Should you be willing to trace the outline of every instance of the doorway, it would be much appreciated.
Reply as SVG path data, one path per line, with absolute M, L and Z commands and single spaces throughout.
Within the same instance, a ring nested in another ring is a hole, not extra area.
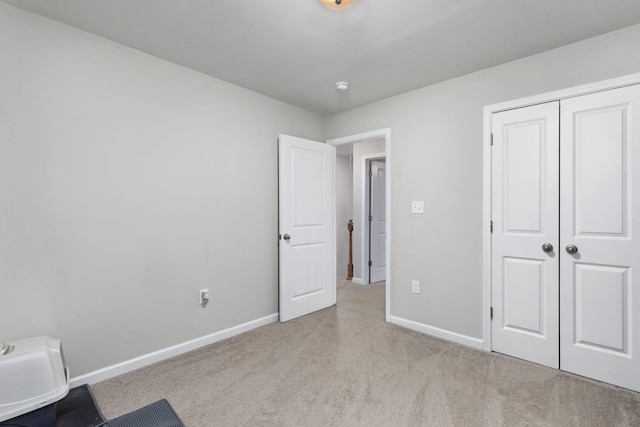
M 329 140 L 326 142 L 338 148 L 351 144 L 355 147 L 360 143 L 377 141 L 379 148 L 365 155 L 355 152 L 352 158 L 353 175 L 356 179 L 354 181 L 354 188 L 359 187 L 365 190 L 367 181 L 366 160 L 373 158 L 385 158 L 384 190 L 385 206 L 385 224 L 384 261 L 386 266 L 385 271 L 385 318 L 388 322 L 390 318 L 391 290 L 391 216 L 390 211 L 391 189 L 391 144 L 390 129 L 387 128 Z M 368 248 L 368 239 L 365 239 L 367 229 L 365 220 L 367 213 L 366 205 L 367 201 L 366 191 L 360 191 L 361 195 L 356 197 L 357 191 L 354 191 L 354 206 L 358 207 L 354 211 L 354 233 L 356 237 L 354 241 L 354 283 L 365 284 L 369 283 Z M 339 224 L 336 226 L 341 228 L 345 224 Z

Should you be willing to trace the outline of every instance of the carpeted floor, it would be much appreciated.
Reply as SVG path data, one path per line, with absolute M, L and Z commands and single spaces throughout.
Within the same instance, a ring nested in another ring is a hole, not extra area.
M 239 336 L 92 386 L 95 397 L 105 416 L 110 419 L 160 399 L 167 398 L 186 426 L 513 426 L 640 426 L 640 394 L 506 356 L 483 352 L 416 333 L 384 322 L 384 284 L 361 286 L 341 282 L 338 287 L 338 306 L 282 324 L 274 323 Z

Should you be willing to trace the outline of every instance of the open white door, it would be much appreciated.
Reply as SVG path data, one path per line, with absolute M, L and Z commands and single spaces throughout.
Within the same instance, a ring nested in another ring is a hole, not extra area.
M 280 321 L 283 322 L 330 306 L 335 304 L 336 278 L 335 233 L 335 146 L 286 135 L 279 135 L 279 303 Z

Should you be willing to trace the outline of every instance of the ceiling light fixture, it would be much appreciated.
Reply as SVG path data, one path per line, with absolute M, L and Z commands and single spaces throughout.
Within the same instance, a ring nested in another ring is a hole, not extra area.
M 335 83 L 336 89 L 337 91 L 342 92 L 347 91 L 349 87 L 349 83 L 344 81 L 340 81 Z
M 320 1 L 326 8 L 334 10 L 341 10 L 346 9 L 353 5 L 356 1 L 357 0 L 320 0 Z

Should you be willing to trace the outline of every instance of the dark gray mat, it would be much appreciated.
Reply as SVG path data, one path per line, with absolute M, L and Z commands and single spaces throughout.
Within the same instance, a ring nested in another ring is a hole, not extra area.
M 88 385 L 83 385 L 70 389 L 66 397 L 59 401 L 57 405 L 57 410 L 56 427 L 76 427 L 80 426 L 87 427 L 94 427 L 103 426 L 106 421 L 96 403 L 90 388 Z
M 112 427 L 185 427 L 166 399 L 163 399 L 142 408 L 109 421 L 105 426 Z
M 106 421 L 96 404 L 92 393 L 88 385 L 82 385 L 81 386 L 72 388 L 64 398 L 54 403 L 1 423 L 0 427 L 34 427 L 55 425 L 57 427 L 97 427 L 105 425 Z

